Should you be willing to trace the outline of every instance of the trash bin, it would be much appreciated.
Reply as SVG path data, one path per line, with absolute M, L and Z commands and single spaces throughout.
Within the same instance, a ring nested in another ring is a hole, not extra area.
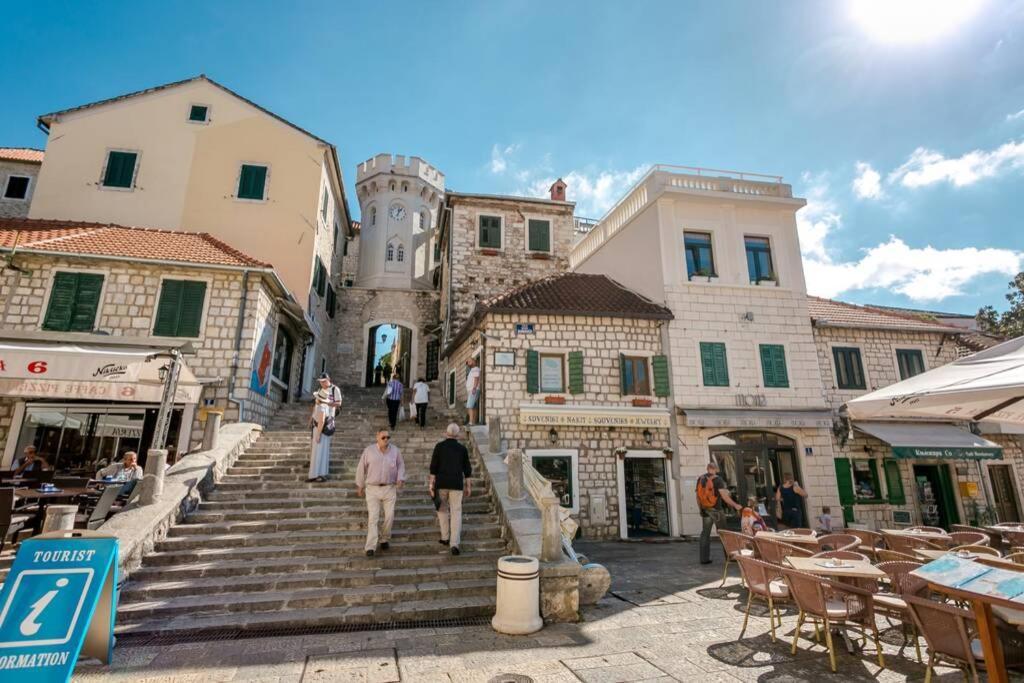
M 529 634 L 540 630 L 543 625 L 540 613 L 539 560 L 524 556 L 506 556 L 498 559 L 496 613 L 492 620 L 492 628 L 499 633 L 515 635 Z

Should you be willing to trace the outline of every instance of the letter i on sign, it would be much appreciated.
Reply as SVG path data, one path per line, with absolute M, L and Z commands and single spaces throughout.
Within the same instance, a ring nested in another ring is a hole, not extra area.
M 67 578 L 62 578 L 57 580 L 56 585 L 58 590 L 51 590 L 47 592 L 38 600 L 33 604 L 29 613 L 20 625 L 20 631 L 23 636 L 32 636 L 36 634 L 43 625 L 37 620 L 42 613 L 58 594 L 60 588 L 66 587 L 69 582 Z

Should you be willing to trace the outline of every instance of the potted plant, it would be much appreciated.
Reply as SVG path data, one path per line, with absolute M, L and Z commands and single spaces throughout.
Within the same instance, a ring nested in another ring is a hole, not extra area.
M 652 407 L 652 400 L 648 398 L 635 398 L 631 400 L 634 407 Z
M 709 269 L 705 268 L 700 268 L 695 272 L 689 275 L 688 279 L 692 281 L 696 277 L 706 277 L 709 283 L 714 276 L 715 278 L 715 273 Z
M 756 282 L 758 285 L 762 282 L 768 282 L 777 283 L 777 276 L 774 270 L 768 273 L 768 275 L 759 277 Z
M 553 395 L 549 396 L 546 396 L 544 400 L 546 404 L 561 405 L 565 404 L 565 397 L 557 395 Z

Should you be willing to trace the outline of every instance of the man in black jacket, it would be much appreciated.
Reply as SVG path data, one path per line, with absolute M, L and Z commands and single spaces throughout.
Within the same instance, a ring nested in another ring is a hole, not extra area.
M 430 464 L 429 492 L 432 498 L 439 501 L 437 513 L 441 532 L 441 545 L 450 546 L 451 555 L 460 555 L 462 501 L 471 495 L 471 467 L 468 450 L 457 440 L 460 430 L 458 424 L 450 423 L 446 430 L 446 439 L 435 445 Z

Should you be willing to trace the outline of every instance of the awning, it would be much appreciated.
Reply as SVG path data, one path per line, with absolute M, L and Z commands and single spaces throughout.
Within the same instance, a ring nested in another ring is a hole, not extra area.
M 165 358 L 146 360 L 157 351 L 152 348 L 63 344 L 51 344 L 40 342 L 0 342 L 0 396 L 64 399 L 110 400 L 153 403 L 160 402 L 163 390 L 159 369 L 169 362 Z M 197 403 L 203 388 L 183 361 L 175 398 L 176 403 Z
M 683 408 L 682 412 L 686 417 L 687 426 L 704 427 L 765 428 L 779 427 L 808 428 L 831 428 L 833 423 L 832 412 L 825 410 L 794 410 L 786 411 L 764 410 L 704 409 Z
M 951 424 L 936 423 L 876 422 L 853 422 L 854 428 L 891 445 L 894 458 L 975 459 L 1002 459 L 1002 449 L 999 445 Z

